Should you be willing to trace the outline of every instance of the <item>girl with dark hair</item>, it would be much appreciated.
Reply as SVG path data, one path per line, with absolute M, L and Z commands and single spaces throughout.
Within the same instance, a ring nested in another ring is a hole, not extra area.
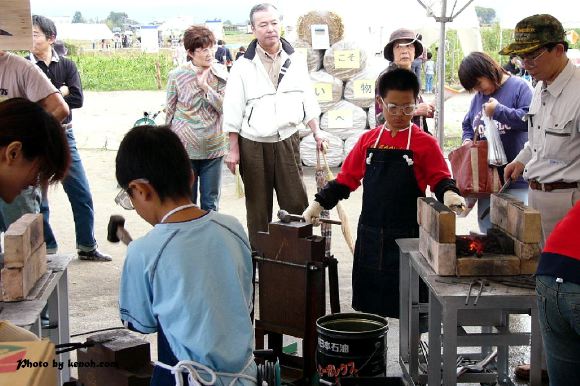
M 13 201 L 25 188 L 42 184 L 51 184 L 62 180 L 65 176 L 70 163 L 70 152 L 67 139 L 59 122 L 39 105 L 22 98 L 13 98 L 0 103 L 0 198 L 9 203 Z
M 488 54 L 481 52 L 473 52 L 462 60 L 458 72 L 459 78 L 463 87 L 469 91 L 476 91 L 462 125 L 463 129 L 462 142 L 473 141 L 476 129 L 480 138 L 485 138 L 483 134 L 484 128 L 483 114 L 489 115 L 496 122 L 508 162 L 512 161 L 523 147 L 528 138 L 528 124 L 523 118 L 528 111 L 532 96 L 532 90 L 529 83 L 519 77 L 511 75 L 506 71 L 492 58 Z M 513 181 L 506 193 L 513 195 L 520 200 L 527 204 L 527 183 L 520 177 L 517 181 Z M 478 203 L 480 232 L 486 232 L 491 226 L 489 216 L 480 219 L 485 209 L 489 207 L 489 198 L 480 198 Z M 499 175 L 503 177 L 503 166 L 499 171 Z

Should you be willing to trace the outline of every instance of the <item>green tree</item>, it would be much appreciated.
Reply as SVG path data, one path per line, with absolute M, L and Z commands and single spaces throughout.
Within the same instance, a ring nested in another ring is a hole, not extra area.
M 495 10 L 493 8 L 489 8 L 476 6 L 475 9 L 480 25 L 489 25 L 495 20 L 496 14 Z
M 115 12 L 111 11 L 105 22 L 110 29 L 112 29 L 116 27 L 121 28 L 123 27 L 126 22 L 128 18 L 128 15 L 124 12 Z
M 84 17 L 83 17 L 81 12 L 80 11 L 76 11 L 72 19 L 72 23 L 86 23 L 86 21 Z

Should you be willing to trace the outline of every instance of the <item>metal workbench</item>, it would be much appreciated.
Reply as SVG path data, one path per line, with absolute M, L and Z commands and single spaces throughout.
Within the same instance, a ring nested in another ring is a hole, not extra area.
M 451 386 L 461 383 L 484 382 L 506 384 L 512 384 L 509 375 L 509 346 L 520 346 L 529 345 L 531 363 L 530 386 L 541 386 L 542 346 L 535 290 L 527 288 L 519 288 L 496 283 L 493 277 L 485 288 L 474 306 L 475 291 L 471 292 L 471 298 L 466 305 L 466 299 L 473 277 L 444 277 L 436 275 L 418 250 L 418 239 L 397 239 L 400 250 L 400 306 L 399 359 L 404 375 L 413 384 L 422 384 Z M 481 353 L 460 354 L 465 357 L 472 356 L 485 356 L 492 347 L 497 347 L 497 372 L 489 373 L 467 373 L 457 376 L 457 347 L 482 347 Z M 421 372 L 419 364 L 419 312 L 429 312 L 429 328 L 428 335 L 429 347 L 427 373 Z M 509 314 L 531 314 L 531 332 L 511 332 L 509 322 Z M 426 283 L 429 290 L 429 304 L 419 303 L 419 277 Z M 466 331 L 465 326 L 481 326 L 477 333 Z
M 39 279 L 25 300 L 16 302 L 0 302 L 0 319 L 10 321 L 16 325 L 27 329 L 40 337 L 47 337 L 55 344 L 68 343 L 70 340 L 69 323 L 67 267 L 73 255 L 48 255 L 47 273 Z M 60 386 L 70 379 L 70 369 L 68 362 L 71 353 L 67 352 L 54 359 L 64 363 L 63 367 L 58 373 Z M 52 329 L 42 329 L 40 316 L 44 306 L 48 304 L 49 324 L 58 326 Z

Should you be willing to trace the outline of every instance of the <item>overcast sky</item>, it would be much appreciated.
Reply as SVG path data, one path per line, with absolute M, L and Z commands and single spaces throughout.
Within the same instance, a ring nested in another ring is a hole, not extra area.
M 247 21 L 251 6 L 262 0 L 165 0 L 161 1 L 135 0 L 31 0 L 32 12 L 49 16 L 72 16 L 76 11 L 80 11 L 85 18 L 105 19 L 111 11 L 126 12 L 129 17 L 143 23 L 154 21 L 162 21 L 169 18 L 181 15 L 190 15 L 200 22 L 210 19 L 230 20 L 235 23 Z M 507 25 L 515 24 L 519 19 L 534 13 L 550 13 L 559 18 L 566 24 L 580 22 L 580 8 L 577 1 L 569 0 L 475 0 L 474 4 L 480 6 L 494 8 L 500 19 Z M 381 5 L 384 5 L 384 12 L 390 13 L 399 11 L 401 6 L 400 0 L 385 0 L 381 1 L 371 0 L 270 0 L 275 4 L 285 13 L 293 12 L 303 14 L 315 9 L 333 10 L 338 9 L 343 10 L 352 5 L 360 14 L 381 12 Z M 422 10 L 414 0 L 404 0 L 406 8 Z M 422 0 L 427 4 L 434 4 L 434 9 L 438 10 L 440 0 Z M 457 0 L 458 5 L 465 4 L 467 0 Z M 456 0 L 448 0 L 449 8 Z

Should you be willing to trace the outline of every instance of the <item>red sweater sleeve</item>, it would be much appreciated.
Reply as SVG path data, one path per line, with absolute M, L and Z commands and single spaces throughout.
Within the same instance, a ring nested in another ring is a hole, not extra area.
M 580 239 L 578 236 L 578 231 L 580 228 L 580 200 L 572 208 L 568 213 L 555 227 L 546 241 L 546 244 L 543 252 L 547 252 L 554 253 L 570 257 L 580 261 Z
M 412 126 L 410 149 L 413 153 L 414 162 L 413 166 L 419 189 L 424 192 L 428 184 L 433 189 L 442 179 L 452 178 L 441 151 L 435 138 L 424 132 L 417 125 Z M 366 170 L 366 154 L 368 148 L 373 147 L 380 130 L 380 126 L 363 135 L 347 156 L 337 177 L 337 182 L 348 187 L 352 191 L 356 190 L 360 185 Z M 382 149 L 406 149 L 408 137 L 408 131 L 398 132 L 394 139 L 389 131 L 385 130 L 382 134 L 378 147 Z

